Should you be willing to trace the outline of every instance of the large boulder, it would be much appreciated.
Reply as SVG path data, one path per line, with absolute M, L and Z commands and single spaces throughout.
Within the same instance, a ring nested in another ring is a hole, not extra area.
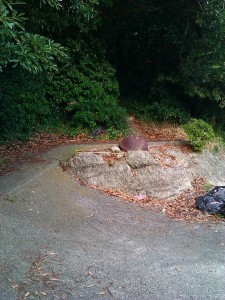
M 136 189 L 137 193 L 140 189 L 142 191 L 144 190 L 148 197 L 154 197 L 162 199 L 169 198 L 171 199 L 188 189 L 192 187 L 191 183 L 192 179 L 187 176 L 187 172 L 181 167 L 171 168 L 172 167 L 163 168 L 159 166 L 153 166 L 141 168 L 136 171 L 136 176 L 135 180 L 137 184 Z
M 125 161 L 117 162 L 110 167 L 105 160 L 101 156 L 88 152 L 83 152 L 85 153 L 80 153 L 74 158 L 68 161 L 68 165 L 71 169 L 78 177 L 89 185 L 95 185 L 104 188 L 123 190 L 125 189 L 127 192 L 133 181 L 132 172 L 130 167 Z
M 113 165 L 108 167 L 105 171 L 104 173 L 99 174 L 95 176 L 89 177 L 86 181 L 88 184 L 95 185 L 100 187 L 129 192 L 131 188 L 133 181 L 132 171 L 128 164 L 127 164 L 123 161 L 121 162 L 117 162 Z
M 68 165 L 75 175 L 89 185 L 95 185 L 101 187 L 128 193 L 133 195 L 142 194 L 161 199 L 172 199 L 184 191 L 192 187 L 191 183 L 195 177 L 203 177 L 206 181 L 215 185 L 224 185 L 225 179 L 225 172 L 224 174 L 225 162 L 224 155 L 214 155 L 207 151 L 200 154 L 182 152 L 179 148 L 168 148 L 166 152 L 160 153 L 145 151 L 140 150 L 127 152 L 125 160 L 116 161 L 113 165 L 109 166 L 107 162 L 99 155 L 89 152 L 79 153 L 75 158 L 68 160 Z M 153 154 L 156 158 L 158 154 L 160 164 L 153 158 Z M 162 165 L 162 158 L 164 160 Z
M 72 159 L 68 161 L 68 165 L 77 176 L 82 180 L 88 183 L 88 179 L 93 177 L 97 177 L 102 174 L 106 173 L 109 167 L 108 165 L 101 156 L 94 154 L 90 152 L 82 152 L 84 153 L 80 153 L 77 155 Z
M 136 151 L 128 151 L 127 153 L 126 160 L 129 165 L 133 168 L 137 168 L 154 165 L 157 165 L 157 163 L 152 156 L 149 151 L 138 150 Z
M 76 167 L 80 169 L 92 166 L 93 167 L 102 165 L 106 165 L 106 163 L 102 157 L 93 153 L 89 152 L 82 152 L 84 153 L 79 153 L 74 159 L 74 160 Z
M 198 154 L 195 153 L 191 155 L 191 161 L 189 169 L 189 173 L 191 173 L 195 175 L 195 177 L 201 177 L 205 180 L 213 185 L 217 186 L 221 186 L 225 184 L 225 171 L 224 173 L 225 165 L 225 158 L 224 153 L 213 154 L 212 152 L 206 151 L 205 152 Z

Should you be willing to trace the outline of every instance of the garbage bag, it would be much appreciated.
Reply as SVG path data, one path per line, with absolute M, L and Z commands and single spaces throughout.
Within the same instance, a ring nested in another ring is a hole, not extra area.
M 195 198 L 196 202 L 196 207 L 201 210 L 205 213 L 214 214 L 221 214 L 225 216 L 225 186 L 216 186 L 215 188 L 209 191 L 206 195 L 197 197 Z
M 96 129 L 90 134 L 94 137 L 96 137 L 103 134 L 104 132 L 105 134 L 105 129 L 102 127 L 100 127 Z

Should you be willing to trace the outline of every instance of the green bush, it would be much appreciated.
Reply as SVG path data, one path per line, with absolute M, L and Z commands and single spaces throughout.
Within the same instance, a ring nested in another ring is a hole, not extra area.
M 211 141 L 215 136 L 212 126 L 201 119 L 191 119 L 190 122 L 184 125 L 183 126 L 184 129 L 189 138 L 189 140 L 195 151 L 200 151 L 204 150 L 205 146 L 206 146 L 207 142 Z
M 172 123 L 183 124 L 187 122 L 190 118 L 188 111 L 184 104 L 183 105 L 184 101 L 181 101 L 176 90 L 174 90 L 174 86 L 171 82 L 167 82 L 161 81 L 160 76 L 157 81 L 152 86 L 149 92 L 148 99 L 149 97 L 149 105 L 147 108 L 148 114 L 153 121 L 164 122 L 168 122 Z M 173 80 L 168 78 L 167 79 L 163 76 L 164 80 Z
M 48 90 L 48 94 L 52 101 L 57 103 L 62 106 L 69 119 L 71 124 L 76 127 L 83 127 L 91 129 L 101 126 L 108 128 L 113 127 L 119 129 L 123 129 L 126 125 L 127 120 L 125 110 L 119 106 L 118 102 L 119 94 L 119 87 L 115 75 L 115 71 L 110 64 L 105 61 L 100 62 L 94 57 L 92 57 L 85 55 L 78 65 L 72 65 L 62 68 L 49 79 Z
M 127 112 L 132 115 L 134 115 L 139 118 L 141 118 L 146 111 L 147 104 L 148 102 L 144 99 L 141 98 L 137 96 L 138 97 L 123 97 L 121 101 L 121 105 L 122 103 L 123 107 L 125 107 Z
M 114 128 L 122 131 L 127 125 L 127 117 L 125 109 L 121 108 L 118 103 L 119 95 L 119 88 L 113 67 L 102 58 L 101 59 L 94 55 L 90 56 L 84 52 L 84 56 L 80 55 L 80 60 L 75 64 L 73 60 L 55 70 L 48 73 L 44 72 L 37 74 L 33 74 L 21 68 L 7 68 L 0 75 L 0 123 L 1 127 L 0 138 L 2 142 L 14 139 L 24 139 L 28 137 L 30 132 L 49 127 L 54 127 L 59 120 L 64 121 L 66 125 L 75 128 L 84 128 L 92 130 L 100 126 L 107 128 Z
M 164 100 L 155 101 L 152 103 L 146 104 L 146 101 L 139 101 L 135 99 L 131 98 L 127 98 L 123 100 L 124 105 L 129 113 L 133 114 L 139 118 L 146 120 L 144 121 L 149 121 L 166 122 L 164 121 L 175 123 L 182 124 L 186 123 L 189 119 L 189 115 L 178 101 L 166 99 Z
M 148 108 L 149 114 L 153 120 L 155 120 L 161 122 L 166 121 L 181 124 L 185 123 L 188 121 L 189 117 L 188 113 L 185 111 L 179 102 L 178 102 L 165 99 L 157 102 L 153 102 Z
M 0 106 L 0 121 L 1 125 L 0 140 L 4 141 L 16 138 L 21 139 L 26 138 L 31 131 L 35 129 L 36 130 L 44 124 L 46 124 L 51 114 L 51 107 L 45 96 L 45 74 L 37 75 L 32 74 L 25 70 L 18 68 L 14 69 L 10 68 L 1 73 L 0 74 L 0 99 L 1 97 Z

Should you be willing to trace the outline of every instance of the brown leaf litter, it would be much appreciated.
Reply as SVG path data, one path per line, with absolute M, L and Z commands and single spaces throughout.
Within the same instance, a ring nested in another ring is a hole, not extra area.
M 46 161 L 38 155 L 56 146 L 71 144 L 93 143 L 93 141 L 96 143 L 101 143 L 112 142 L 112 140 L 104 139 L 104 134 L 101 138 L 101 140 L 91 137 L 86 133 L 81 133 L 71 138 L 66 134 L 61 134 L 44 132 L 40 133 L 34 133 L 30 138 L 28 142 L 13 141 L 9 144 L 4 145 L 0 145 L 0 175 L 7 175 L 16 171 L 16 162 L 41 162 Z M 130 122 L 135 134 L 137 134 L 143 137 L 148 141 L 159 141 L 188 140 L 181 128 L 176 126 L 166 125 L 160 125 L 148 124 L 136 118 L 132 117 Z
M 138 132 L 137 133 L 148 141 L 169 141 L 182 140 L 186 140 L 188 139 L 181 127 L 175 125 L 167 124 L 163 124 L 147 123 L 133 116 L 130 119 L 131 128 L 132 128 L 134 132 Z
M 140 205 L 143 207 L 151 207 L 156 209 L 164 213 L 168 217 L 175 220 L 179 220 L 191 222 L 206 222 L 211 221 L 216 222 L 224 220 L 219 217 L 215 215 L 204 214 L 196 208 L 195 197 L 206 193 L 205 187 L 204 189 L 205 181 L 201 178 L 196 178 L 192 183 L 192 189 L 188 189 L 173 200 L 160 199 L 156 198 L 144 197 L 140 201 L 140 197 L 131 195 L 120 191 L 112 190 L 106 188 L 102 188 L 92 185 L 90 187 L 101 191 L 111 196 L 119 197 L 123 199 Z

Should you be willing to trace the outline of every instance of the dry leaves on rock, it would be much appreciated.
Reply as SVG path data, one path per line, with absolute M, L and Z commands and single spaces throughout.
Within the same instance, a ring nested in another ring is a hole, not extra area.
M 158 162 L 161 167 L 176 167 L 178 164 L 178 162 L 175 156 L 169 153 L 168 154 L 168 150 L 177 150 L 182 152 L 183 153 L 187 154 L 192 152 L 192 150 L 190 146 L 188 145 L 163 145 L 159 146 L 151 146 L 150 151 L 151 154 L 157 163 Z
M 167 150 L 170 149 L 174 148 L 176 146 L 166 145 L 162 145 L 164 146 L 159 146 L 151 147 L 151 154 L 152 156 L 158 164 L 162 167 L 175 167 L 178 163 L 175 156 L 172 155 L 167 153 Z
M 195 197 L 206 193 L 204 186 L 205 182 L 202 178 L 196 178 L 192 183 L 193 188 L 186 191 L 173 200 L 165 200 L 153 198 L 145 197 L 141 200 L 140 197 L 127 194 L 120 191 L 110 190 L 111 189 L 102 188 L 92 185 L 90 187 L 101 191 L 109 195 L 118 197 L 130 202 L 136 203 L 142 206 L 150 207 L 159 209 L 161 211 L 168 217 L 176 220 L 180 220 L 192 222 L 206 222 L 210 220 L 217 221 L 221 220 L 217 216 L 213 215 L 204 215 L 201 211 L 196 208 L 195 201 Z
M 36 133 L 31 136 L 28 142 L 22 142 L 14 141 L 7 145 L 0 145 L 0 175 L 6 175 L 12 173 L 16 170 L 15 162 L 32 162 L 36 161 L 41 162 L 42 158 L 37 156 L 55 146 L 71 144 L 91 143 L 93 142 L 98 143 L 113 142 L 110 140 L 104 139 L 104 135 L 101 136 L 101 140 L 92 138 L 86 133 L 81 133 L 72 138 L 65 134 L 50 133 L 46 132 Z M 147 140 L 150 141 L 160 141 L 165 140 L 170 141 L 180 139 L 186 140 L 186 137 L 183 132 L 179 127 L 169 126 L 157 126 L 153 124 L 148 124 L 136 118 L 132 118 L 131 122 L 131 126 L 134 130 L 134 134 L 136 132 Z

